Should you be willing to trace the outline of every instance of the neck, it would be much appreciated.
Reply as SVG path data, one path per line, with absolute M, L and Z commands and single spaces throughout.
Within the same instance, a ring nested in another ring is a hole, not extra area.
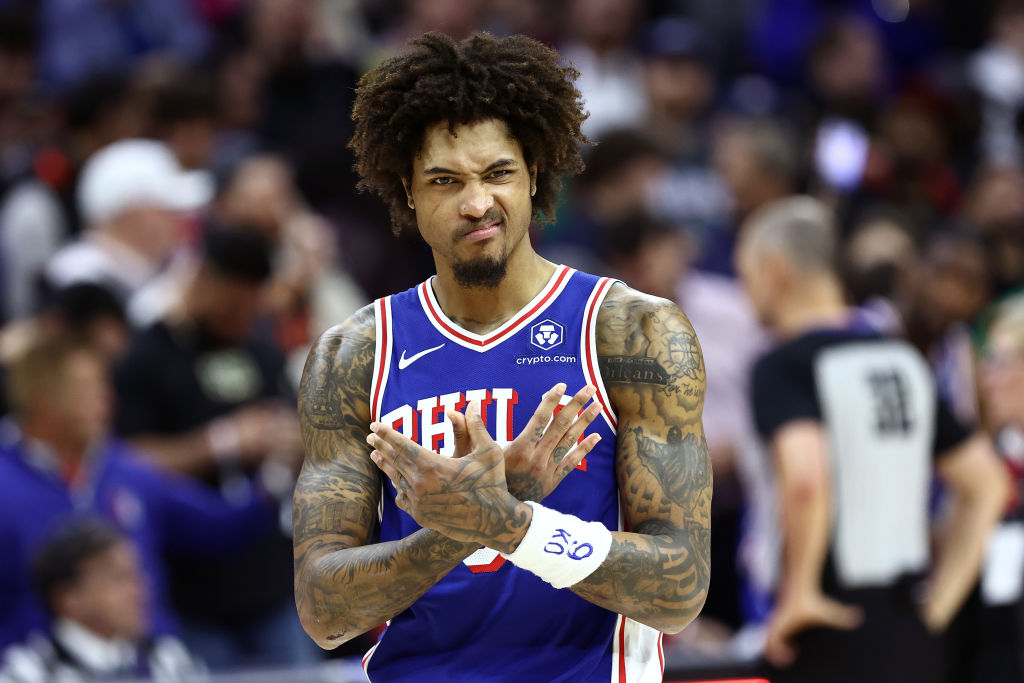
M 815 328 L 840 325 L 845 319 L 849 310 L 840 287 L 833 278 L 821 276 L 805 284 L 781 302 L 775 317 L 774 329 L 784 338 L 793 338 Z
M 466 329 L 477 334 L 484 334 L 499 327 L 535 297 L 548 281 L 555 269 L 555 265 L 545 260 L 529 248 L 515 250 L 509 257 L 505 278 L 495 287 L 464 287 L 458 284 L 449 265 L 437 259 L 437 276 L 433 281 L 433 290 L 445 315 Z

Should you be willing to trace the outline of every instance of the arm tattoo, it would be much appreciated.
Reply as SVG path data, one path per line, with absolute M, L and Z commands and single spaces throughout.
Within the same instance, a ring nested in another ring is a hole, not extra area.
M 293 511 L 296 606 L 308 631 L 321 645 L 332 647 L 369 629 L 400 613 L 477 547 L 457 542 L 426 529 L 398 541 L 376 543 L 376 515 L 381 489 L 381 474 L 370 459 L 364 436 L 369 432 L 369 390 L 375 351 L 373 306 L 364 307 L 347 322 L 325 333 L 310 352 L 299 391 L 299 417 L 307 454 L 294 492 Z
M 700 419 L 706 383 L 703 362 L 695 333 L 683 314 L 672 303 L 640 294 L 618 284 L 610 291 L 600 310 L 597 332 L 599 365 L 619 418 L 616 464 L 617 479 L 631 533 L 615 533 L 610 555 L 597 571 L 571 589 L 586 599 L 663 630 L 676 631 L 697 616 L 707 595 L 710 573 L 710 504 L 712 489 L 711 469 Z

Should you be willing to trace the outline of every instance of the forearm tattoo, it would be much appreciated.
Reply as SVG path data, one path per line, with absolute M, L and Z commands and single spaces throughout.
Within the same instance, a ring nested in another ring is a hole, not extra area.
M 422 530 L 400 541 L 375 543 L 377 509 L 381 490 L 381 474 L 368 456 L 370 450 L 363 439 L 369 430 L 369 388 L 374 359 L 374 315 L 372 307 L 365 307 L 343 325 L 324 333 L 309 355 L 299 391 L 299 417 L 305 445 L 306 456 L 295 491 L 293 505 L 295 592 L 298 610 L 313 635 L 324 644 L 339 643 L 374 627 L 402 611 L 479 546 L 457 542 L 434 531 Z

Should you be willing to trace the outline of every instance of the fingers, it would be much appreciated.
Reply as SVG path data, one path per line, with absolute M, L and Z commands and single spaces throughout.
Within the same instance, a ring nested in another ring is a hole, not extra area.
M 588 385 L 578 391 L 568 403 L 554 417 L 544 433 L 538 447 L 545 452 L 553 451 L 573 426 L 578 414 L 585 404 L 592 398 L 596 391 L 595 387 Z M 584 429 L 596 416 L 595 412 L 583 426 Z M 575 438 L 570 441 L 571 444 L 584 430 L 580 429 Z
M 467 431 L 472 442 L 476 442 L 481 439 L 491 439 L 481 416 L 481 405 L 480 401 L 471 401 L 466 409 L 465 420 L 467 427 Z
M 795 647 L 785 640 L 782 634 L 770 631 L 767 637 L 763 651 L 764 658 L 772 665 L 779 668 L 784 668 L 790 666 L 796 659 L 797 651 Z
M 393 459 L 388 459 L 380 450 L 375 450 L 371 452 L 370 456 L 373 461 L 384 473 L 388 477 L 396 491 L 402 491 L 400 484 L 404 481 L 399 470 L 393 465 Z
M 561 461 L 561 454 L 566 453 L 573 448 L 580 437 L 586 429 L 600 413 L 601 409 L 600 405 L 596 403 L 592 403 L 571 424 L 569 428 L 554 450 L 553 454 L 556 462 Z
M 454 437 L 454 453 L 453 457 L 460 458 L 466 455 L 471 449 L 471 444 L 467 420 L 465 415 L 457 411 L 449 410 L 446 414 L 452 426 Z
M 520 434 L 529 439 L 531 444 L 536 444 L 542 438 L 555 410 L 567 388 L 564 383 L 558 383 L 544 394 L 534 413 L 523 430 Z
M 584 441 L 572 447 L 559 462 L 559 467 L 557 472 L 559 481 L 575 469 L 591 450 L 598 444 L 601 439 L 600 435 L 595 433 L 587 436 Z
M 849 606 L 833 600 L 827 600 L 823 605 L 820 625 L 833 628 L 840 630 L 851 630 L 857 628 L 863 622 L 863 613 L 860 608 L 853 606 Z
M 370 426 L 372 433 L 365 438 L 369 445 L 391 457 L 394 463 L 402 467 L 407 467 L 415 463 L 425 454 L 432 454 L 432 452 L 425 449 L 415 442 L 406 437 L 402 433 L 383 423 L 373 422 Z
M 374 463 L 388 476 L 396 490 L 401 493 L 408 488 L 407 478 L 410 472 L 416 471 L 418 455 L 416 451 L 421 450 L 419 446 L 392 428 L 381 423 L 373 422 L 371 426 L 372 433 L 366 437 L 367 443 L 375 449 L 369 454 Z

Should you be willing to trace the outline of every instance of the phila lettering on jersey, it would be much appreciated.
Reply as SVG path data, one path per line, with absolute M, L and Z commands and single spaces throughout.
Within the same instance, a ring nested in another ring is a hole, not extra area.
M 544 392 L 560 381 L 568 386 L 566 399 L 586 384 L 596 385 L 603 414 L 587 430 L 600 432 L 603 440 L 542 504 L 616 530 L 623 528 L 614 467 L 616 419 L 598 369 L 594 331 L 600 304 L 613 282 L 559 265 L 540 293 L 504 325 L 485 335 L 472 334 L 444 316 L 429 282 L 376 302 L 376 364 L 370 389 L 372 418 L 392 425 L 412 440 L 443 455 L 452 455 L 455 439 L 446 410 L 463 410 L 469 401 L 481 400 L 482 416 L 492 438 L 506 445 L 524 428 Z M 363 663 L 369 680 L 404 681 L 424 680 L 473 681 L 527 680 L 643 683 L 663 680 L 660 633 L 585 601 L 567 589 L 557 590 L 531 573 L 504 561 L 495 551 L 482 547 L 390 623 Z M 385 478 L 380 509 L 380 541 L 398 540 L 420 529 L 417 523 L 394 504 L 396 492 Z

